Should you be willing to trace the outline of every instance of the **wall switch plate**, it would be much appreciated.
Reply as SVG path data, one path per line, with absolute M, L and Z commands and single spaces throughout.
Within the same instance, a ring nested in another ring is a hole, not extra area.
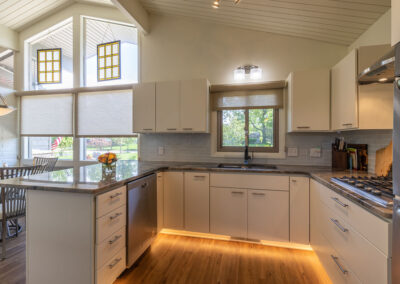
M 288 147 L 287 156 L 290 157 L 297 157 L 298 155 L 298 148 L 296 147 Z
M 310 157 L 319 158 L 321 157 L 321 148 L 319 147 L 315 148 L 311 148 L 310 151 Z
M 164 147 L 158 147 L 158 155 L 164 155 Z

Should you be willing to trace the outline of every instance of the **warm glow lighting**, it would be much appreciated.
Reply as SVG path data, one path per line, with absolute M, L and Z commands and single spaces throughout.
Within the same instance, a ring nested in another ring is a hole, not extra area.
M 237 81 L 241 81 L 245 79 L 245 69 L 241 68 L 239 68 L 234 70 L 234 80 Z
M 5 106 L 0 106 L 0 116 L 3 116 L 8 114 L 14 111 L 15 109 L 16 108 Z
M 388 80 L 387 78 L 381 78 L 377 81 L 382 82 L 384 82 Z
M 215 0 L 212 5 L 213 8 L 218 9 L 220 5 L 219 0 Z
M 258 67 L 256 68 L 252 68 L 250 71 L 250 79 L 254 80 L 258 80 L 262 78 L 262 69 Z
M 239 0 L 234 0 L 234 3 L 235 5 L 239 3 L 241 1 Z

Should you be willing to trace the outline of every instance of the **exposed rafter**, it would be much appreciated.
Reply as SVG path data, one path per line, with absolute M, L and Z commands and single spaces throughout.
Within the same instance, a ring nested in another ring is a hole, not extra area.
M 148 12 L 144 8 L 139 0 L 112 0 L 112 1 L 117 8 L 135 24 L 137 28 L 138 28 L 143 32 L 147 34 L 150 30 L 150 25 Z

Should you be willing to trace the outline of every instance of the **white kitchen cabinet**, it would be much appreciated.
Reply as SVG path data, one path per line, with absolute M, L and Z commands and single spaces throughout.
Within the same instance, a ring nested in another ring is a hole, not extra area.
M 332 130 L 354 129 L 358 128 L 358 93 L 357 89 L 358 85 L 357 80 L 358 71 L 357 58 L 357 50 L 354 49 L 345 57 L 331 69 L 331 120 Z
M 393 46 L 400 42 L 400 20 L 398 16 L 400 12 L 400 0 L 392 0 L 391 3 L 391 45 Z
M 167 82 L 156 82 L 156 130 L 158 132 L 176 132 L 181 129 L 180 122 L 180 81 L 169 81 Z
M 135 84 L 133 88 L 133 133 L 144 133 L 155 132 L 156 130 L 156 85 L 153 81 L 153 83 L 147 83 Z
M 209 195 L 209 173 L 199 172 L 185 172 L 184 175 L 185 218 L 185 230 L 189 231 L 198 232 L 208 233 L 210 229 L 209 228 L 209 204 L 210 200 Z
M 191 80 L 187 80 L 181 81 L 181 85 L 180 89 L 181 93 L 180 102 L 180 122 L 181 130 L 185 132 L 209 132 L 209 84 L 208 80 L 204 79 L 195 79 Z
M 255 190 L 248 190 L 248 222 L 247 226 L 248 228 L 247 237 L 250 239 L 274 241 L 280 241 L 289 242 L 289 193 L 285 191 Z
M 164 188 L 164 227 L 171 229 L 184 229 L 184 183 L 183 172 L 163 172 Z
M 234 237 L 243 238 L 247 237 L 247 189 L 228 188 L 210 187 L 210 232 L 216 234 L 226 235 Z
M 291 177 L 290 180 L 290 242 L 308 245 L 309 243 L 309 202 L 309 177 Z
M 288 109 L 287 113 L 288 117 L 288 132 L 313 131 L 330 131 L 330 69 L 315 69 L 313 70 L 291 72 L 287 80 L 288 84 Z
M 157 172 L 157 231 L 159 232 L 163 229 L 164 225 L 164 189 L 163 172 L 159 172 L 158 174 Z

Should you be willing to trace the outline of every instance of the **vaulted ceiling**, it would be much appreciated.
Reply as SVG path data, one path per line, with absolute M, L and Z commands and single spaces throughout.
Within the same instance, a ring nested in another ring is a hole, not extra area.
M 140 0 L 149 13 L 179 15 L 192 17 L 215 23 L 255 30 L 275 33 L 312 39 L 345 45 L 349 45 L 356 39 L 372 24 L 390 8 L 391 0 L 241 0 L 239 4 L 235 5 L 233 0 L 221 0 L 219 10 L 211 7 L 213 0 Z

